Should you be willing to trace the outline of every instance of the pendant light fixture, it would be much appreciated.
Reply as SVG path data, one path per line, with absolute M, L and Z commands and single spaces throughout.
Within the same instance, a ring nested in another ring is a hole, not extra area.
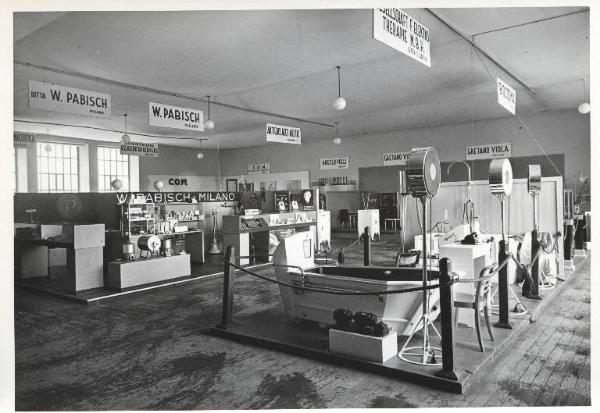
M 204 156 L 203 152 L 198 152 L 197 157 L 200 161 L 201 160 L 203 159 L 205 155 Z M 200 150 L 201 148 L 202 142 L 202 138 L 200 141 Z
M 121 140 L 123 144 L 127 144 L 130 143 L 131 140 L 128 134 L 127 133 L 127 114 L 123 114 L 124 117 L 125 133 L 122 135 Z
M 336 65 L 338 77 L 338 96 L 333 102 L 333 107 L 337 110 L 344 110 L 347 104 L 346 100 L 341 95 L 341 85 L 340 72 L 341 66 L 338 65 L 337 67 Z
M 342 139 L 339 137 L 338 124 L 339 123 L 335 122 L 335 126 L 336 136 L 333 140 L 333 142 L 335 145 L 339 145 L 342 143 Z
M 584 114 L 590 113 L 591 108 L 590 104 L 587 100 L 586 95 L 587 97 L 585 79 L 581 79 L 583 83 L 583 89 L 584 103 L 581 103 L 578 107 L 578 109 L 579 113 Z
M 44 148 L 46 152 L 51 152 L 52 150 L 52 146 L 48 143 L 47 143 Z
M 210 110 L 210 95 L 208 95 L 207 98 L 208 98 L 208 102 L 207 119 L 204 125 L 206 129 L 211 130 L 215 128 L 215 122 L 211 119 Z

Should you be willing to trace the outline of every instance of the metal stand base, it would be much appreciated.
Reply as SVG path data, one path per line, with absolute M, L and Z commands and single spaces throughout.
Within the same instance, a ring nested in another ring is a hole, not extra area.
M 435 347 L 430 345 L 428 330 L 430 326 L 441 341 L 441 336 L 440 334 L 427 313 L 422 315 L 411 334 L 398 354 L 398 357 L 402 360 L 409 363 L 426 366 L 438 366 L 442 365 L 442 351 L 441 347 Z M 423 341 L 422 345 L 408 347 L 408 346 L 419 330 L 419 325 L 423 325 Z M 407 357 L 413 357 L 412 359 Z
M 206 252 L 209 254 L 221 254 L 222 252 L 217 246 L 216 242 L 213 241 L 213 242 L 210 249 Z

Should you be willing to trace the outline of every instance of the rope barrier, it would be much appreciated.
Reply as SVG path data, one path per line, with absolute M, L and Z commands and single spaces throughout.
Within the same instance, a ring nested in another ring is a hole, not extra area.
M 277 280 L 261 275 L 245 269 L 235 264 L 225 261 L 230 266 L 247 274 L 254 276 L 263 280 L 294 289 L 319 293 L 335 295 L 362 296 L 376 296 L 396 294 L 408 293 L 441 288 L 439 283 L 434 285 L 415 287 L 398 290 L 368 291 L 340 290 L 325 288 L 316 288 L 299 284 L 295 284 Z M 305 274 L 300 267 L 284 265 L 278 265 L 278 266 L 294 268 L 300 268 L 302 277 L 304 278 Z M 453 277 L 448 285 L 454 284 L 457 280 L 456 274 L 453 274 Z

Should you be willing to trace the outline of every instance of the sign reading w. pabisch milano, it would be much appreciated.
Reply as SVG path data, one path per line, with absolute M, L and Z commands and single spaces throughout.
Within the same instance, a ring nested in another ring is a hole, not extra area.
M 150 203 L 177 203 L 210 202 L 218 202 L 233 201 L 237 199 L 237 192 L 139 192 L 127 193 L 115 193 L 118 204 L 128 203 L 135 200 Z

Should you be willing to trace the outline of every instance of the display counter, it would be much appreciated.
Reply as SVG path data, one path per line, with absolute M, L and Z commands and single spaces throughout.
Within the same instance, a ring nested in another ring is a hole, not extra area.
M 133 261 L 112 261 L 108 263 L 108 273 L 107 277 L 108 287 L 115 289 L 121 290 L 132 287 L 191 275 L 190 254 L 183 253 L 167 257 L 157 256 L 146 259 L 140 259 Z

